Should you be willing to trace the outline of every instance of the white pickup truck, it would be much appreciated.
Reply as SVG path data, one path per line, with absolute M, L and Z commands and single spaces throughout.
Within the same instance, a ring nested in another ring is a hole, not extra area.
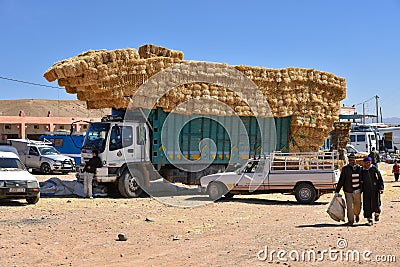
M 43 174 L 49 174 L 53 172 L 61 172 L 65 174 L 69 172 L 75 171 L 75 163 L 74 159 L 65 155 L 59 153 L 51 144 L 51 142 L 36 141 L 27 139 L 9 139 L 9 143 L 17 149 L 20 159 L 24 165 L 28 168 L 36 170 L 40 170 Z
M 252 194 L 283 193 L 294 194 L 298 202 L 307 204 L 312 203 L 325 193 L 333 192 L 339 179 L 340 173 L 338 155 L 337 151 L 332 152 L 315 152 L 289 153 L 273 152 L 268 156 L 258 159 L 251 159 L 244 166 L 233 172 L 218 173 L 202 177 L 200 181 L 202 187 L 208 194 L 212 200 L 216 200 L 224 196 L 228 198 L 236 194 Z

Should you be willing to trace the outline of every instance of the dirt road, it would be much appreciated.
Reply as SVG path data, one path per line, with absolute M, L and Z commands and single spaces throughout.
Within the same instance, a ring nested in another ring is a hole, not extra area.
M 96 198 L 92 200 L 77 198 L 43 198 L 34 206 L 26 205 L 24 201 L 0 201 L 0 266 L 211 266 L 311 266 L 336 266 L 340 265 L 351 266 L 399 266 L 400 256 L 398 249 L 400 245 L 399 231 L 400 227 L 400 183 L 394 183 L 391 175 L 384 177 L 386 187 L 382 199 L 383 203 L 381 220 L 370 227 L 365 225 L 365 218 L 353 228 L 331 220 L 326 211 L 333 194 L 324 195 L 313 205 L 301 205 L 295 202 L 294 196 L 275 194 L 268 195 L 236 196 L 231 200 L 214 203 L 192 208 L 184 208 L 169 206 L 150 198 L 128 199 Z M 128 241 L 117 241 L 119 233 L 124 233 L 128 237 Z M 58 177 L 62 179 L 73 179 L 73 175 Z M 383 164 L 380 169 L 389 170 L 390 166 Z M 42 181 L 49 177 L 36 175 Z

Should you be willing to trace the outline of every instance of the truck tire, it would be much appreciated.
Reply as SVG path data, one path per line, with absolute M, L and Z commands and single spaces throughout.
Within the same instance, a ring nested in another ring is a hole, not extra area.
M 40 167 L 40 171 L 45 174 L 49 174 L 51 173 L 51 169 L 49 164 L 45 162 L 43 163 L 42 163 Z
M 38 196 L 32 197 L 27 197 L 26 200 L 28 204 L 35 204 L 39 201 L 40 197 L 40 194 L 36 195 Z
M 123 197 L 130 198 L 140 197 L 143 192 L 143 190 L 140 186 L 138 181 L 141 179 L 139 172 L 133 170 L 133 173 L 130 172 L 129 169 L 125 169 L 119 179 L 118 184 L 118 189 L 120 193 Z
M 225 186 L 219 182 L 211 182 L 207 187 L 207 192 L 209 196 L 210 199 L 214 201 L 220 199 L 224 194 L 228 193 L 227 190 L 223 190 L 225 189 Z
M 313 185 L 306 183 L 301 183 L 297 185 L 295 189 L 295 196 L 297 201 L 302 204 L 310 204 L 314 202 L 316 198 L 316 191 Z

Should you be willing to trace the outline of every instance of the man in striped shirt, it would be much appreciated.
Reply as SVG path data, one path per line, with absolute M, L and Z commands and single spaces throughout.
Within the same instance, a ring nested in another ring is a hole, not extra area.
M 341 173 L 335 192 L 339 193 L 342 187 L 344 192 L 347 206 L 347 214 L 348 220 L 347 225 L 352 226 L 354 222 L 359 222 L 359 217 L 361 210 L 361 198 L 360 179 L 361 167 L 356 162 L 356 158 L 354 154 L 350 154 L 348 157 L 349 163 L 343 167 Z

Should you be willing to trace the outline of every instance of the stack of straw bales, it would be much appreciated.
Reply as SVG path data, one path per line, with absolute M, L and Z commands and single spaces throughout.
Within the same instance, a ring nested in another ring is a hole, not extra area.
M 331 133 L 333 149 L 337 150 L 341 149 L 345 149 L 350 140 L 349 134 L 351 129 L 351 122 L 334 122 L 333 127 L 334 125 L 334 129 Z
M 273 69 L 262 67 L 241 66 L 232 66 L 252 80 L 259 88 L 265 99 L 249 99 L 245 101 L 235 92 L 230 88 L 225 88 L 220 85 L 203 82 L 188 83 L 174 88 L 157 100 L 156 106 L 161 107 L 166 111 L 174 110 L 180 103 L 194 99 L 209 99 L 224 103 L 241 116 L 263 115 L 253 113 L 251 109 L 253 103 L 257 103 L 263 106 L 269 106 L 274 117 L 291 117 L 291 129 L 290 151 L 317 151 L 331 130 L 333 124 L 338 118 L 340 103 L 346 96 L 346 83 L 345 79 L 326 72 L 310 69 L 289 67 L 284 69 Z M 226 70 L 226 64 L 204 70 L 204 62 L 197 62 L 183 60 L 183 52 L 149 44 L 146 44 L 137 50 L 132 48 L 113 50 L 91 50 L 68 59 L 56 63 L 45 72 L 44 77 L 50 82 L 57 80 L 59 85 L 65 87 L 68 93 L 77 94 L 78 99 L 86 102 L 89 109 L 110 108 L 128 108 L 131 96 L 142 98 L 145 107 L 147 103 L 154 103 L 151 93 L 141 96 L 135 95 L 139 87 L 145 83 L 148 79 L 162 70 L 186 62 L 191 62 L 197 71 L 218 77 L 225 77 L 230 75 Z M 218 107 L 208 106 L 206 110 L 194 103 L 195 108 L 190 108 L 190 112 L 220 115 L 229 115 L 228 111 L 219 111 Z M 260 109 L 267 114 L 269 109 L 265 107 Z M 169 81 L 165 81 L 165 86 L 169 86 Z M 180 111 L 185 114 L 185 109 Z

